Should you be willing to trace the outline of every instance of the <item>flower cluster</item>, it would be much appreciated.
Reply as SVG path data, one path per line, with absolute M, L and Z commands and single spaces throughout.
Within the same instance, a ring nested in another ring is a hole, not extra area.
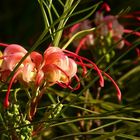
M 95 27 L 97 28 L 91 33 L 79 39 L 76 39 L 73 43 L 73 45 L 77 47 L 76 53 L 77 51 L 77 54 L 80 50 L 82 47 L 82 49 L 89 48 L 95 49 L 96 46 L 103 46 L 102 48 L 105 46 L 110 46 L 114 43 L 118 43 L 117 46 L 117 48 L 121 49 L 124 45 L 124 41 L 122 35 L 123 37 L 124 31 L 124 27 L 118 21 L 118 16 L 110 15 L 104 16 L 103 14 L 103 10 L 104 8 L 106 12 L 110 11 L 110 7 L 105 3 L 104 3 L 99 11 L 97 11 L 93 20 L 93 23 L 92 21 L 87 19 L 88 20 L 83 21 L 72 26 L 69 30 L 69 34 L 70 38 L 72 36 L 79 31 L 85 30 L 88 29 Z
M 17 81 L 24 85 L 35 88 L 53 86 L 51 85 L 57 84 L 64 88 L 68 88 L 72 90 L 77 90 L 80 86 L 80 80 L 76 74 L 77 72 L 77 65 L 81 66 L 83 70 L 82 75 L 85 76 L 87 72 L 87 69 L 94 69 L 97 73 L 99 77 L 99 82 L 101 87 L 105 86 L 104 85 L 104 79 L 102 74 L 107 77 L 112 81 L 116 88 L 118 93 L 118 99 L 121 100 L 121 93 L 118 87 L 113 79 L 106 73 L 101 71 L 97 66 L 97 65 L 88 59 L 84 57 L 80 56 L 75 53 L 71 52 L 67 50 L 61 49 L 57 47 L 49 46 L 45 51 L 43 55 L 39 53 L 34 51 L 27 55 L 27 51 L 22 46 L 15 44 L 9 44 L 11 45 L 0 43 L 0 46 L 4 46 L 6 48 L 5 49 L 2 56 L 1 55 L 2 62 L 0 70 L 1 74 L 0 77 L 3 82 L 7 81 L 7 79 L 11 73 L 15 68 L 19 62 L 23 59 L 22 63 L 20 65 L 17 69 L 9 82 L 9 84 L 8 88 L 4 102 L 4 106 L 7 107 L 9 106 L 9 95 L 12 84 Z M 77 86 L 72 88 L 71 83 L 71 78 L 75 78 L 77 82 Z M 26 55 L 28 56 L 26 58 L 25 55 Z
M 19 62 L 25 55 L 28 52 L 21 46 L 16 44 L 12 44 L 8 45 L 9 44 L 3 44 L 1 43 L 0 45 L 6 47 L 3 53 L 2 59 L 3 59 L 1 66 L 1 81 L 5 82 L 7 78 L 14 69 L 15 67 Z M 35 66 L 33 62 L 32 61 L 30 56 L 28 56 L 22 63 L 19 67 L 17 72 L 15 74 L 15 79 L 21 81 L 21 80 L 27 83 L 31 82 L 32 81 L 33 81 L 34 74 L 35 70 Z
M 119 15 L 112 15 L 107 13 L 111 10 L 108 4 L 104 2 L 100 9 L 96 12 L 93 19 L 87 19 L 81 22 L 76 24 L 69 28 L 69 38 L 73 36 L 75 34 L 80 31 L 82 31 L 95 27 L 95 30 L 84 36 L 82 36 L 77 39 L 77 38 L 73 41 L 73 45 L 76 49 L 76 53 L 78 54 L 81 49 L 83 50 L 88 49 L 95 53 L 96 56 L 97 54 L 97 61 L 100 56 L 105 55 L 105 59 L 107 63 L 111 61 L 110 60 L 115 54 L 115 49 L 121 49 L 125 46 L 123 45 L 131 46 L 131 43 L 127 41 L 124 37 L 124 34 L 129 33 L 133 34 L 137 36 L 140 36 L 140 33 L 136 31 L 134 31 L 130 29 L 126 29 L 123 24 L 120 24 L 119 19 L 122 18 L 134 18 L 137 20 L 139 20 L 138 14 L 140 13 L 138 12 L 133 13 L 135 14 L 128 14 L 127 16 Z M 111 53 L 106 52 L 113 46 L 116 46 L 109 52 Z
M 111 15 L 103 16 L 103 13 L 99 12 L 96 12 L 95 19 L 95 24 L 97 27 L 96 33 L 95 31 L 97 37 L 106 38 L 110 37 L 112 40 L 112 42 L 116 43 L 120 41 L 118 40 L 123 40 L 119 43 L 117 44 L 117 48 L 121 49 L 124 45 L 123 37 L 122 36 L 124 32 L 124 28 L 118 21 L 118 17 L 116 16 Z
M 77 65 L 74 61 L 74 60 L 66 56 L 64 52 L 60 49 L 56 47 L 50 47 L 45 51 L 43 57 L 40 53 L 36 52 L 33 52 L 26 57 L 16 71 L 10 81 L 4 104 L 5 108 L 9 106 L 9 102 L 8 99 L 11 87 L 13 83 L 14 82 L 18 81 L 23 84 L 27 86 L 33 85 L 37 87 L 42 86 L 40 85 L 45 84 L 45 86 L 48 86 L 53 85 L 57 83 L 62 86 L 65 87 L 69 87 L 71 79 L 71 78 L 75 76 L 77 71 Z M 0 71 L 1 73 L 0 77 L 2 82 L 6 82 L 7 79 L 16 66 L 27 53 L 27 52 L 22 46 L 15 44 L 9 44 L 11 45 L 0 43 L 0 46 L 2 46 L 6 47 L 1 58 L 2 60 Z
M 140 77 L 138 77 L 140 60 L 140 45 L 139 41 L 140 33 L 138 26 L 140 25 L 140 11 L 132 11 L 128 9 L 121 10 L 122 6 L 120 2 L 120 8 L 115 10 L 113 6 L 113 11 L 119 10 L 117 14 L 113 14 L 109 5 L 105 2 L 95 1 L 89 2 L 84 5 L 82 1 L 67 0 L 53 1 L 37 0 L 40 7 L 40 11 L 44 22 L 37 23 L 37 28 L 41 24 L 39 30 L 33 30 L 34 34 L 29 34 L 25 36 L 29 39 L 20 39 L 28 43 L 26 47 L 18 44 L 12 44 L 2 43 L 6 38 L 7 42 L 10 36 L 5 35 L 1 38 L 0 45 L 0 79 L 1 99 L 0 103 L 1 109 L 1 129 L 4 133 L 0 135 L 0 139 L 4 139 L 11 138 L 12 140 L 19 139 L 23 140 L 28 139 L 37 139 L 41 138 L 52 139 L 57 139 L 69 136 L 79 139 L 84 133 L 96 130 L 102 128 L 102 133 L 94 136 L 90 133 L 87 137 L 87 139 L 94 137 L 98 138 L 106 136 L 106 128 L 101 126 L 110 125 L 110 130 L 117 131 L 124 128 L 129 126 L 124 119 L 119 126 L 120 121 L 109 122 L 110 120 L 124 116 L 128 116 L 128 113 L 122 112 L 122 108 L 133 102 L 139 97 L 136 93 L 139 88 L 139 84 Z M 68 135 L 69 131 L 60 134 L 55 134 L 57 128 L 62 124 L 63 120 L 66 127 L 71 132 L 79 132 Z M 15 30 L 18 39 L 23 36 L 21 30 Z M 125 94 L 123 98 L 117 83 Z M 135 106 L 133 106 L 131 115 L 133 119 Z M 72 127 L 69 128 L 69 123 L 72 123 Z M 115 138 L 119 136 L 110 134 Z M 105 118 L 99 118 L 105 114 Z M 116 106 L 116 102 L 121 104 Z M 114 91 L 116 97 L 114 100 Z M 62 117 L 62 121 L 58 118 Z M 124 134 L 127 135 L 127 130 Z M 116 3 L 112 2 L 111 5 Z M 93 116 L 97 117 L 92 119 Z M 130 125 L 130 130 L 132 129 Z

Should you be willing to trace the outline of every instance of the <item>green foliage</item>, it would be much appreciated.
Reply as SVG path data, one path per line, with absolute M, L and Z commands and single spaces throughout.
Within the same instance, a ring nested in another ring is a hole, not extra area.
M 103 72 L 108 72 L 118 84 L 122 92 L 122 99 L 119 103 L 116 96 L 116 92 L 110 81 L 104 76 L 105 80 L 105 87 L 101 88 L 98 83 L 99 77 L 95 74 L 93 69 L 88 70 L 85 77 L 82 75 L 81 68 L 78 66 L 78 76 L 80 77 L 80 81 L 76 81 L 72 80 L 72 84 L 75 85 L 81 82 L 81 87 L 76 91 L 68 89 L 64 89 L 55 85 L 40 90 L 35 88 L 33 84 L 31 88 L 20 86 L 17 91 L 18 84 L 16 84 L 11 91 L 13 95 L 10 96 L 11 103 L 10 108 L 6 109 L 3 106 L 3 101 L 5 93 L 7 90 L 7 83 L 11 78 L 22 63 L 32 51 L 39 49 L 43 53 L 45 47 L 51 44 L 55 47 L 61 47 L 63 50 L 68 49 L 74 52 L 76 49 L 73 42 L 82 38 L 98 29 L 94 24 L 93 18 L 96 11 L 101 8 L 102 1 L 92 3 L 91 1 L 57 0 L 56 1 L 50 0 L 38 0 L 38 2 L 28 3 L 33 9 L 38 5 L 39 16 L 42 16 L 41 22 L 35 23 L 36 29 L 39 23 L 39 30 L 31 30 L 29 35 L 35 33 L 40 37 L 32 37 L 34 41 L 31 45 L 27 43 L 28 52 L 15 67 L 8 78 L 5 83 L 0 82 L 1 95 L 0 96 L 0 140 L 43 140 L 47 139 L 54 140 L 102 140 L 136 140 L 140 139 L 140 111 L 139 106 L 140 100 L 140 56 L 136 56 L 135 48 L 139 48 L 140 42 L 133 34 L 124 35 L 123 38 L 114 43 L 110 35 L 106 37 L 101 37 L 94 41 L 98 44 L 93 47 L 91 46 L 86 49 L 80 50 L 79 55 L 86 57 L 93 61 L 101 68 Z M 67 31 L 73 25 L 81 22 L 87 19 L 92 20 L 93 28 L 81 30 L 74 34 L 68 38 L 65 39 L 64 34 L 66 32 L 67 38 L 69 35 Z M 122 1 L 118 1 L 122 8 L 113 11 L 116 15 L 121 12 L 120 16 L 127 13 L 127 9 L 130 5 Z M 126 46 L 119 50 L 115 48 L 124 38 L 125 39 L 132 43 L 130 47 Z M 116 6 L 116 2 L 110 2 L 114 9 Z M 139 32 L 139 28 L 136 27 L 132 27 L 133 30 Z M 33 21 L 29 18 L 25 18 L 29 23 Z M 25 9 L 25 17 L 29 15 L 28 14 Z M 7 26 L 6 34 L 10 30 Z M 14 26 L 18 33 L 21 32 Z M 7 42 L 11 42 L 12 39 L 8 40 L 8 37 Z M 133 3 L 131 0 L 129 3 Z M 30 37 L 26 37 L 26 38 L 30 39 Z M 20 42 L 23 37 L 21 37 Z

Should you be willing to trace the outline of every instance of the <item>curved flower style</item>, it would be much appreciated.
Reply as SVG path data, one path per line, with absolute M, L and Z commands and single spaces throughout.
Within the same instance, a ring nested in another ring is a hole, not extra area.
M 84 30 L 92 28 L 91 23 L 89 20 L 84 20 L 86 21 L 83 21 L 79 23 L 76 24 L 70 28 L 70 36 L 72 36 L 78 32 Z M 94 43 L 94 38 L 93 33 L 91 33 L 85 36 L 86 38 L 86 42 L 85 40 L 86 45 L 93 45 Z M 78 39 L 77 39 L 73 42 L 74 46 L 78 46 L 79 42 L 80 42 L 80 38 Z M 84 49 L 84 45 L 82 48 Z
M 77 55 L 78 53 L 81 48 L 83 49 L 87 49 L 87 45 L 88 46 L 94 45 L 94 34 L 92 33 L 88 33 L 90 34 L 83 36 L 85 37 L 79 37 L 79 39 L 74 40 L 73 43 L 74 46 L 77 47 L 76 51 Z M 69 36 L 70 38 L 75 34 L 80 31 L 85 30 L 92 28 L 91 22 L 88 20 L 84 20 L 86 21 L 83 21 L 72 26 L 69 30 Z
M 124 29 L 124 33 L 129 34 L 135 35 L 136 37 L 140 37 L 140 33 L 139 30 L 135 30 L 130 28 L 137 26 L 138 28 L 140 25 L 140 11 L 136 11 L 132 12 L 126 15 L 122 15 L 119 17 L 124 19 L 125 18 L 124 26 L 125 24 L 126 28 Z M 132 46 L 132 42 L 131 44 L 128 40 L 124 40 L 126 45 L 128 46 Z M 127 19 L 131 19 L 132 21 L 131 22 L 127 21 Z
M 15 44 L 9 44 L 11 45 L 0 43 L 0 46 L 2 46 L 6 47 L 3 54 L 2 58 L 3 60 L 1 66 L 1 71 L 0 69 L 1 74 L 0 79 L 1 77 L 1 81 L 5 82 L 10 74 L 14 69 L 16 66 L 20 61 L 26 54 L 27 52 L 22 46 Z M 31 56 L 27 56 L 26 58 L 18 68 L 17 70 L 11 79 L 10 82 L 7 93 L 6 94 L 5 102 L 4 103 L 5 107 L 7 107 L 9 106 L 9 102 L 8 99 L 11 87 L 13 82 L 16 82 L 18 80 L 23 83 L 26 84 L 30 82 L 34 81 L 35 65 L 32 61 L 30 57 Z
M 97 73 L 99 77 L 99 82 L 101 87 L 104 87 L 104 79 L 102 75 L 102 74 L 112 81 L 112 82 L 115 87 L 117 91 L 117 96 L 119 101 L 121 101 L 121 92 L 115 81 L 106 73 L 100 70 L 95 63 L 94 63 L 88 59 L 84 57 L 80 56 L 75 53 L 71 52 L 67 50 L 63 50 L 63 52 L 65 52 L 67 56 L 72 57 L 74 58 L 76 63 L 81 66 L 82 66 L 83 70 L 83 76 L 85 76 L 87 72 L 87 68 L 94 69 Z

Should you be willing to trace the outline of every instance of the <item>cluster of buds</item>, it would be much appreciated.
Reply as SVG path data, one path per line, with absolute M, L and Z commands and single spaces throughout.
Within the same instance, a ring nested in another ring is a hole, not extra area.
M 86 77 L 87 69 L 94 69 L 99 77 L 99 82 L 101 87 L 105 86 L 104 85 L 104 81 L 103 74 L 111 80 L 115 86 L 117 90 L 118 94 L 118 99 L 121 100 L 121 93 L 117 85 L 113 79 L 106 73 L 101 71 L 97 66 L 97 65 L 88 59 L 68 50 L 58 48 L 58 47 L 49 46 L 45 51 L 43 55 L 39 53 L 34 51 L 29 54 L 22 62 L 20 66 L 17 69 L 10 80 L 8 88 L 4 102 L 4 106 L 6 109 L 9 105 L 9 95 L 11 87 L 14 82 L 18 81 L 22 84 L 30 87 L 33 86 L 33 88 L 46 87 L 51 86 L 55 84 L 57 84 L 64 88 L 68 88 L 72 90 L 77 90 L 80 86 L 80 80 L 77 75 L 77 65 L 81 66 L 83 70 L 82 75 Z M 6 44 L 0 43 L 0 46 L 4 46 L 5 47 L 2 57 L 1 55 L 2 64 L 1 62 L 0 73 L 0 77 L 2 82 L 6 81 L 10 74 L 21 60 L 28 52 L 22 46 L 15 44 Z M 71 86 L 72 77 L 73 78 L 77 81 L 77 85 L 74 87 Z
M 16 139 L 16 140 L 20 139 L 21 140 L 30 139 L 31 134 L 32 136 L 33 126 L 29 125 L 31 123 L 22 116 L 20 110 L 19 112 L 20 108 L 19 110 L 20 106 L 19 105 L 13 104 L 7 111 L 5 115 L 5 116 L 9 118 L 6 121 L 6 122 L 9 126 L 13 125 L 15 127 L 13 128 L 17 128 L 19 127 L 19 129 L 14 129 L 11 133 L 11 135 L 12 139 Z M 24 127 L 20 127 L 21 125 L 27 125 Z

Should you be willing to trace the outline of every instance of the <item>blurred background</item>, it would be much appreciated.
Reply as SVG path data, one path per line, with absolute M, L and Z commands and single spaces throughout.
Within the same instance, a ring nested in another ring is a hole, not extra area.
M 4 43 L 13 44 L 19 44 L 25 47 L 27 50 L 32 47 L 35 42 L 41 34 L 44 29 L 44 23 L 40 7 L 37 0 L 0 0 L 0 42 Z M 122 77 L 123 80 L 120 80 L 119 85 L 123 94 L 122 104 L 122 108 L 125 106 L 129 105 L 135 109 L 138 109 L 138 112 L 134 112 L 125 110 L 122 112 L 122 116 L 139 117 L 140 89 L 140 75 L 139 77 L 140 55 L 138 59 L 135 49 L 133 49 L 124 57 L 113 66 L 109 69 L 112 77 L 116 80 Z M 127 9 L 129 13 L 140 10 L 140 0 L 103 0 L 110 5 L 112 11 L 108 14 L 116 15 L 122 11 Z M 101 0 L 81 0 L 81 3 L 78 5 L 77 10 L 87 8 L 87 7 L 95 4 Z M 116 105 L 109 104 L 108 106 L 101 105 L 101 107 L 99 103 L 99 106 L 95 109 L 99 110 L 101 108 L 106 111 L 111 111 L 116 109 Z M 59 131 L 60 129 L 52 129 L 51 131 L 52 135 L 56 135 L 56 134 L 60 135 L 67 130 L 68 130 L 68 133 L 71 133 L 70 129 L 65 127 L 60 128 L 64 131 Z M 102 95 L 106 95 L 107 92 L 109 96 L 112 91 L 112 83 L 110 84 L 107 83 L 103 91 Z M 116 50 L 116 56 L 112 62 L 128 50 L 128 47 L 125 47 L 121 50 Z M 74 116 L 77 112 L 73 108 L 73 111 L 70 107 L 66 113 L 70 116 Z M 130 19 L 131 26 L 129 28 L 133 30 L 138 27 L 133 19 Z M 46 40 L 42 46 L 36 49 L 43 51 L 47 46 L 45 43 L 50 43 L 49 40 Z M 57 11 L 61 14 L 62 10 L 57 4 L 57 0 L 53 0 L 56 6 L 59 10 Z M 126 39 L 133 42 L 137 38 L 132 35 Z M 116 95 L 112 95 L 109 101 L 114 103 L 116 100 Z M 126 130 L 128 126 L 135 129 L 134 125 L 137 126 L 137 122 L 134 124 L 126 124 Z M 68 24 L 74 21 L 74 18 L 82 18 L 79 16 L 70 19 Z M 137 130 L 133 130 L 139 137 L 139 125 Z M 123 21 L 120 23 L 127 23 L 126 19 L 120 19 Z M 46 99 L 49 97 L 45 97 L 43 103 L 47 104 L 46 103 Z M 127 72 L 128 76 L 129 75 L 126 79 L 125 77 Z M 121 114 L 121 111 L 118 109 L 117 111 Z M 124 128 L 124 123 L 121 127 Z M 124 27 L 127 28 L 128 25 Z M 113 100 L 115 96 L 115 101 Z M 79 125 L 75 124 L 77 125 L 79 129 Z M 90 18 L 92 19 L 92 15 Z M 114 130 L 116 129 L 114 126 Z M 118 107 L 118 101 L 117 104 Z M 64 1 L 66 0 L 61 0 Z M 24 102 L 24 97 L 23 100 Z
M 28 47 L 32 45 L 41 33 L 43 31 L 43 27 L 44 25 L 42 16 L 40 8 L 37 0 L 12 0 L 1 0 L 0 3 L 0 42 L 11 43 L 15 43 L 23 45 L 26 47 Z M 112 0 L 106 0 L 111 7 L 111 12 L 112 14 L 116 14 L 122 10 L 122 9 L 126 9 L 129 7 L 131 11 L 138 10 L 139 10 L 140 6 L 140 1 L 138 0 Z M 101 0 L 82 0 L 79 6 L 80 9 L 84 8 L 84 7 L 100 1 Z

